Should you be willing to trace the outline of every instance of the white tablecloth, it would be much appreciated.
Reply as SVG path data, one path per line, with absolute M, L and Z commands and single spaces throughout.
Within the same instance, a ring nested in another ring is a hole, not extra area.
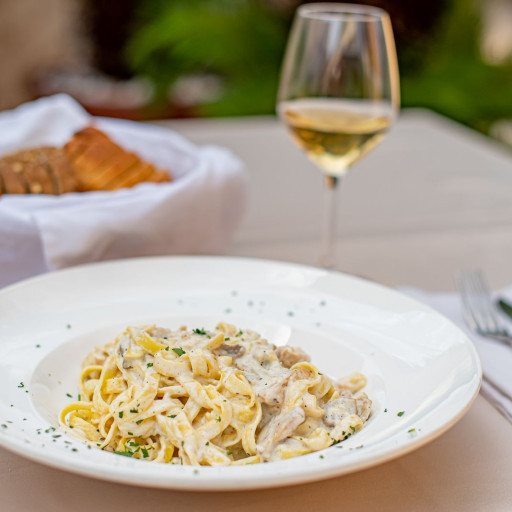
M 368 277 L 390 285 L 412 285 L 434 290 L 452 290 L 452 272 L 459 267 L 481 267 L 494 287 L 512 283 L 512 267 L 508 262 L 512 249 L 512 157 L 503 149 L 484 138 L 425 111 L 405 113 L 385 142 L 354 169 L 341 190 L 338 266 L 343 270 Z M 88 479 L 41 466 L 0 449 L 0 508 L 3 512 L 121 510 L 125 512 L 169 508 L 176 512 L 290 510 L 299 511 L 428 511 L 471 512 L 512 510 L 512 442 L 512 426 L 480 396 L 465 417 L 439 439 L 412 453 L 378 467 L 323 482 L 271 490 L 237 493 L 186 493 L 135 488 Z M 229 254 L 272 258 L 312 263 L 316 258 L 322 187 L 320 175 L 293 145 L 283 127 L 273 119 L 236 119 L 212 121 L 176 121 L 167 124 L 197 143 L 215 143 L 233 149 L 247 164 L 252 179 L 250 212 L 233 245 L 228 250 Z
M 412 110 L 404 113 L 384 142 L 358 164 L 341 185 L 339 192 L 339 220 L 338 265 L 340 270 L 366 276 L 387 285 L 410 285 L 438 291 L 453 290 L 452 271 L 464 265 L 484 268 L 492 287 L 501 287 L 512 283 L 512 266 L 509 262 L 512 251 L 512 159 L 510 151 L 489 139 L 428 111 Z M 167 123 L 199 145 L 209 141 L 231 148 L 247 163 L 252 180 L 251 187 L 252 199 L 248 216 L 229 253 L 239 255 L 271 258 L 315 264 L 319 249 L 323 185 L 319 172 L 294 145 L 283 127 L 273 120 L 248 118 L 222 121 L 183 121 Z

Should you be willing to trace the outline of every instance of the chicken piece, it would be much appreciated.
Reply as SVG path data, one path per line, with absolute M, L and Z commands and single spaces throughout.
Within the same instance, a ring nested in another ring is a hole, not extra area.
M 223 344 L 218 347 L 217 352 L 219 355 L 226 356 L 230 356 L 234 358 L 241 356 L 245 354 L 245 348 L 239 344 L 229 345 Z
M 356 407 L 356 414 L 361 418 L 363 422 L 367 421 L 369 417 L 371 412 L 372 402 L 366 394 L 366 393 L 362 392 L 355 397 Z
M 334 427 L 340 423 L 345 417 L 352 415 L 358 416 L 363 422 L 367 420 L 370 414 L 372 402 L 369 399 L 365 393 L 361 393 L 355 398 L 341 396 L 327 403 L 324 408 L 325 411 L 324 422 L 328 427 Z
M 265 426 L 261 431 L 258 437 L 257 450 L 263 460 L 268 460 L 271 456 L 276 446 L 288 437 L 292 435 L 297 428 L 305 419 L 305 411 L 300 407 L 296 407 L 273 418 Z
M 292 372 L 284 368 L 279 361 L 271 345 L 265 343 L 263 346 L 251 347 L 234 358 L 234 365 L 245 373 L 245 376 L 253 388 L 258 399 L 262 403 L 271 405 L 283 403 L 285 390 Z
M 303 350 L 299 348 L 286 345 L 287 346 L 281 346 L 276 348 L 276 353 L 279 359 L 283 366 L 287 368 L 291 368 L 296 363 L 304 361 L 309 362 L 311 358 Z
M 255 359 L 241 357 L 234 360 L 235 366 L 244 371 L 246 378 L 251 385 L 260 403 L 269 405 L 282 404 L 284 400 L 284 396 L 287 384 L 290 378 L 291 374 L 288 370 L 276 368 L 267 369 L 260 365 Z
M 287 375 L 277 379 L 269 385 L 265 385 L 261 386 L 261 381 L 259 386 L 253 386 L 256 392 L 257 397 L 261 403 L 271 405 L 279 404 L 280 405 L 284 402 L 284 398 L 286 389 L 290 376 L 291 375 Z

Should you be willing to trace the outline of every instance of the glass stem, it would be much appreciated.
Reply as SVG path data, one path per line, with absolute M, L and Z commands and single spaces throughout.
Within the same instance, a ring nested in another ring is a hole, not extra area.
M 332 176 L 325 176 L 324 204 L 323 208 L 324 212 L 322 241 L 320 261 L 320 265 L 325 268 L 334 268 L 335 264 L 335 245 L 334 241 L 336 234 L 336 222 L 337 218 L 336 211 L 337 202 L 336 200 L 339 178 Z

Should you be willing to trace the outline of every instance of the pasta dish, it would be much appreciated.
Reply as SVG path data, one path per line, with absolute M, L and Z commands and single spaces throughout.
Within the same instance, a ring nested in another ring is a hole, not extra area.
M 59 425 L 69 433 L 93 447 L 130 457 L 174 464 L 205 465 L 236 465 L 280 460 L 320 450 L 342 441 L 361 429 L 370 415 L 372 402 L 360 390 L 366 385 L 366 378 L 358 373 L 336 381 L 320 372 L 301 349 L 286 345 L 277 347 L 250 330 L 240 330 L 231 324 L 221 323 L 213 330 L 180 328 L 175 330 L 154 326 L 129 327 L 115 340 L 93 350 L 85 359 L 80 377 L 78 401 L 69 404 L 60 412 Z

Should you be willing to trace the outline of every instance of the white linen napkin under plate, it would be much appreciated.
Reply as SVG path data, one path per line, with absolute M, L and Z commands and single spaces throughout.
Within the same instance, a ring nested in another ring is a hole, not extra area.
M 61 196 L 41 195 L 5 195 L 0 198 L 0 287 L 45 271 L 88 262 L 119 258 L 171 254 L 210 254 L 223 253 L 244 213 L 247 200 L 247 176 L 242 162 L 226 149 L 216 146 L 197 147 L 177 133 L 161 127 L 121 120 L 91 117 L 71 98 L 65 95 L 57 95 L 25 104 L 11 111 L 0 113 L 0 156 L 21 149 L 47 145 L 60 147 L 66 143 L 75 132 L 92 123 L 127 150 L 134 152 L 160 169 L 170 170 L 175 180 L 169 183 L 143 183 L 131 188 L 108 192 L 104 191 L 66 194 Z
M 501 343 L 481 336 L 470 330 L 464 320 L 461 299 L 456 293 L 433 293 L 410 287 L 399 287 L 400 291 L 428 305 L 450 319 L 469 335 L 479 354 L 482 364 L 484 379 L 481 390 L 482 394 L 510 421 L 512 421 L 512 348 Z M 512 286 L 499 292 L 499 296 L 512 299 Z

